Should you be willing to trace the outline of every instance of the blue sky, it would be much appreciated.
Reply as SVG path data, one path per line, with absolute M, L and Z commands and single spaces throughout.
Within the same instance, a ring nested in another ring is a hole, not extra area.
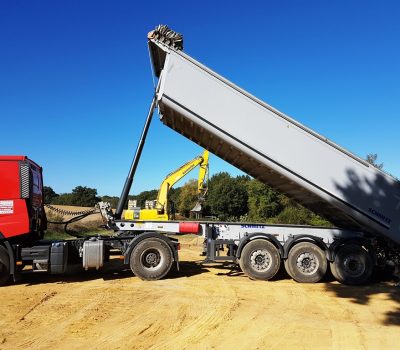
M 5 1 L 0 1 L 0 154 L 25 154 L 43 166 L 45 183 L 59 193 L 68 192 L 77 185 L 95 187 L 100 194 L 119 195 L 133 156 L 153 92 L 153 85 L 145 35 L 159 23 L 164 23 L 184 35 L 185 52 L 266 102 L 362 157 L 369 153 L 376 153 L 388 172 L 400 178 L 399 152 L 400 148 L 400 3 L 396 1 L 313 1 L 309 0 L 241 1 L 40 1 Z M 166 174 L 202 152 L 198 146 L 164 126 L 155 118 L 152 125 L 131 193 L 157 187 Z M 210 160 L 211 173 L 227 170 L 234 175 L 240 172 L 213 155 Z

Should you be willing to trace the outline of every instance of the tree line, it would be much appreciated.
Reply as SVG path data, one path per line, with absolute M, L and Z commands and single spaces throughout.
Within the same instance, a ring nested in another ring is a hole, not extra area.
M 328 221 L 268 186 L 255 179 L 243 175 L 234 177 L 226 172 L 221 172 L 212 176 L 209 181 L 207 198 L 203 206 L 203 216 L 225 221 L 262 222 L 324 226 L 331 225 Z M 116 207 L 119 198 L 115 196 L 98 196 L 96 189 L 82 186 L 75 187 L 71 193 L 56 194 L 51 187 L 44 186 L 44 203 L 53 204 L 83 206 L 91 207 L 101 200 L 110 202 L 112 207 Z M 173 202 L 176 210 L 182 218 L 190 218 L 191 210 L 197 202 L 197 180 L 188 180 L 183 186 L 171 189 L 169 193 L 169 200 Z M 129 199 L 136 200 L 139 207 L 144 208 L 146 200 L 156 200 L 158 189 L 140 192 L 136 195 L 129 195 Z M 381 170 L 384 164 L 377 162 L 377 154 L 369 154 L 366 158 L 368 162 Z
M 214 175 L 210 178 L 207 198 L 204 206 L 203 215 L 214 217 L 219 220 L 224 221 L 263 222 L 289 224 L 298 224 L 324 226 L 330 226 L 329 222 L 280 193 L 259 181 L 248 176 L 239 176 L 233 177 L 225 171 Z M 191 180 L 184 184 L 180 189 L 178 199 L 176 206 L 181 215 L 188 217 L 197 200 L 196 188 L 197 184 L 195 180 Z
M 214 175 L 210 178 L 207 198 L 203 206 L 203 216 L 210 217 L 224 221 L 269 222 L 297 224 L 328 225 L 327 221 L 294 202 L 270 187 L 248 176 L 239 176 L 233 177 L 225 171 Z M 98 196 L 96 189 L 83 186 L 77 186 L 69 193 L 58 194 L 50 187 L 44 185 L 44 200 L 46 204 L 80 206 L 91 207 L 101 200 L 110 202 L 112 207 L 116 207 L 119 198 L 115 196 Z M 179 216 L 183 218 L 190 218 L 191 210 L 197 202 L 197 180 L 188 180 L 183 186 L 171 189 L 169 193 L 169 200 L 173 202 Z M 153 200 L 157 198 L 158 189 L 143 191 L 136 195 L 129 195 L 129 199 L 136 200 L 139 207 L 144 208 L 145 200 Z

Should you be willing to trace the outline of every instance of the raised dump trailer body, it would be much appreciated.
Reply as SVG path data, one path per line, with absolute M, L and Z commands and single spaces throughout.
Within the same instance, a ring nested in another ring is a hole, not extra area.
M 327 218 L 338 227 L 360 230 L 370 234 L 378 233 L 395 242 L 400 243 L 400 183 L 396 179 L 372 166 L 365 161 L 287 116 L 243 90 L 184 53 L 167 46 L 156 40 L 150 40 L 149 45 L 155 73 L 159 78 L 157 90 L 157 101 L 162 122 L 178 132 L 259 180 L 286 194 L 317 213 Z

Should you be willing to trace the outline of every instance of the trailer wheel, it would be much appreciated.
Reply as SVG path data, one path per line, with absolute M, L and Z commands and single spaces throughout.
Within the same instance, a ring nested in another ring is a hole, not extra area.
M 287 260 L 285 262 L 285 268 L 288 274 L 296 281 L 302 283 L 315 283 L 320 281 L 324 276 L 327 270 L 327 260 L 325 256 L 324 251 L 312 242 L 302 242 L 295 245 L 289 252 Z
M 252 279 L 259 280 L 268 280 L 274 277 L 279 270 L 281 261 L 278 249 L 269 241 L 262 239 L 256 239 L 246 244 L 242 251 L 239 263 L 242 270 L 246 275 Z
M 164 240 L 156 238 L 149 239 L 145 239 L 136 246 L 131 253 L 130 258 L 130 268 L 135 275 L 143 280 L 157 280 L 162 278 L 170 271 L 173 261 L 173 254 L 170 247 Z
M 345 245 L 339 248 L 334 261 L 330 263 L 331 272 L 336 279 L 343 284 L 352 285 L 358 285 L 365 284 L 370 278 L 373 272 L 373 262 L 369 253 L 362 246 L 355 244 L 351 244 L 349 245 Z
M 1 286 L 5 285 L 8 281 L 10 277 L 10 268 L 9 255 L 6 249 L 2 246 L 0 246 L 0 286 Z

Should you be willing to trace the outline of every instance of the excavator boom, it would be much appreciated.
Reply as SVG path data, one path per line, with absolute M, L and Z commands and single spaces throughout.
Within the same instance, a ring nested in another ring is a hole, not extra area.
M 189 161 L 177 169 L 166 176 L 160 186 L 156 201 L 148 201 L 152 204 L 146 203 L 146 209 L 134 208 L 129 208 L 125 213 L 125 219 L 130 220 L 138 219 L 141 220 L 169 220 L 171 219 L 168 196 L 170 190 L 177 182 L 198 166 L 200 166 L 197 189 L 199 200 L 199 202 L 203 202 L 207 191 L 208 162 L 209 156 L 209 151 L 204 150 L 203 154 Z
M 169 174 L 163 181 L 160 187 L 158 194 L 157 200 L 156 209 L 160 211 L 166 211 L 168 204 L 168 193 L 173 186 L 180 180 L 195 168 L 199 165 L 200 167 L 198 185 L 198 192 L 202 191 L 205 186 L 205 176 L 207 172 L 208 166 L 208 160 L 209 154 L 207 150 L 205 150 L 202 155 L 195 158 L 189 161 L 185 164 L 179 168 Z

